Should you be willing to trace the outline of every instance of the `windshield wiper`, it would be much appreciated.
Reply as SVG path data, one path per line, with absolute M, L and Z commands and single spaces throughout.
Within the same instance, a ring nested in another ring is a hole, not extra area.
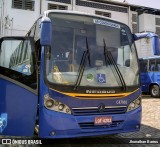
M 113 71 L 112 66 L 111 67 L 112 70 L 117 80 L 117 76 L 118 78 L 119 79 L 122 86 L 123 90 L 126 90 L 126 84 L 122 75 L 113 57 L 110 51 L 107 50 L 106 43 L 104 39 L 103 38 L 104 46 L 104 52 L 105 62 L 107 66 L 107 62 L 110 64 L 112 64 L 115 70 Z M 119 85 L 119 82 L 118 83 Z
M 87 61 L 86 58 L 87 60 L 87 55 L 88 57 L 89 65 L 91 65 L 90 56 L 90 52 L 88 42 L 87 36 L 86 38 L 86 47 L 87 51 L 84 51 L 82 56 L 78 71 L 79 75 L 78 73 L 78 79 L 77 77 L 76 83 L 74 87 L 74 90 L 76 90 L 80 84 L 81 82 L 84 71 Z

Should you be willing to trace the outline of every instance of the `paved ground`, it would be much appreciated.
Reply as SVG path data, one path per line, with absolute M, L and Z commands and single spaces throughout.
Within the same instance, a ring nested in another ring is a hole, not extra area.
M 143 106 L 142 113 L 143 113 L 142 118 L 142 122 L 143 124 L 154 128 L 160 130 L 160 98 L 152 98 L 148 96 L 146 96 L 143 98 L 142 105 Z M 159 137 L 160 139 L 160 134 L 159 132 L 159 136 L 155 136 L 155 137 Z
M 134 133 L 130 133 L 115 135 L 110 135 L 98 137 L 89 138 L 67 140 L 68 143 L 66 144 L 61 144 L 63 141 L 64 140 L 56 141 L 56 144 L 52 145 L 46 145 L 55 147 L 60 146 L 65 147 L 63 146 L 72 147 L 84 147 L 88 146 L 97 147 L 115 147 L 113 146 L 120 147 L 144 147 L 160 147 L 160 98 L 152 98 L 149 96 L 144 95 L 142 101 L 142 105 L 143 109 L 142 114 L 142 123 L 141 130 L 138 132 Z M 140 139 L 145 138 L 150 139 L 150 138 L 154 139 L 155 138 L 159 138 L 159 144 L 109 144 L 112 142 L 124 142 L 124 138 L 130 138 L 135 139 L 133 138 Z M 17 146 L 19 147 L 21 145 Z
M 117 137 L 124 138 L 122 137 L 129 138 L 150 138 L 154 139 L 155 138 L 159 138 L 159 144 L 142 145 L 142 144 L 138 146 L 160 146 L 160 98 L 152 98 L 149 96 L 143 95 L 142 104 L 142 123 L 141 130 L 138 132 L 134 133 L 130 133 L 117 135 Z M 128 146 L 133 146 L 134 144 L 130 145 Z

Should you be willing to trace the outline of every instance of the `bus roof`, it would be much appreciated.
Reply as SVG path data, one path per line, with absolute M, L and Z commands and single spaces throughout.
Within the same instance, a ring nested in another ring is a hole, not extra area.
M 59 13 L 74 14 L 83 15 L 87 16 L 98 17 L 99 18 L 111 20 L 124 25 L 128 26 L 128 25 L 123 23 L 111 18 L 107 17 L 94 14 L 83 12 L 77 11 L 63 10 L 48 10 L 44 11 L 44 16 L 48 17 L 49 13 L 56 12 L 54 13 Z

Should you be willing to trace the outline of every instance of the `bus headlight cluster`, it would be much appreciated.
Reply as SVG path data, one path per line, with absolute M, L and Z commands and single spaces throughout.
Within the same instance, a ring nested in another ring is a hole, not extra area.
M 51 99 L 47 93 L 44 97 L 44 105 L 47 109 L 52 110 L 59 112 L 70 114 L 71 114 L 71 112 L 70 108 L 66 105 L 58 101 L 53 99 L 52 97 Z
M 128 112 L 133 110 L 139 107 L 140 105 L 141 107 L 141 96 L 139 97 L 129 104 L 127 111 Z

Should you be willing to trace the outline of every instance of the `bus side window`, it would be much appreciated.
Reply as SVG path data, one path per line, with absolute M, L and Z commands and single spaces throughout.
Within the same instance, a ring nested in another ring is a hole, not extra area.
M 41 18 L 37 20 L 36 25 L 34 37 L 35 42 L 37 42 L 40 38 L 40 30 Z
M 141 72 L 147 72 L 148 68 L 147 67 L 148 61 L 146 60 L 140 60 L 140 68 Z
M 155 66 L 156 65 L 152 64 L 150 70 L 151 71 L 155 71 Z
M 36 71 L 35 70 L 35 66 L 33 62 L 33 53 L 31 47 L 31 43 L 29 39 L 21 39 L 7 40 L 7 39 L 2 42 L 0 52 L 0 68 L 2 75 L 6 76 L 10 78 L 20 82 L 34 89 L 36 89 L 36 79 L 35 75 Z
M 160 71 L 160 59 L 156 59 L 156 69 L 154 70 L 159 71 Z
M 155 71 L 155 59 L 154 61 L 153 59 L 149 61 L 149 70 L 151 71 Z
M 157 64 L 157 71 L 160 71 L 160 64 Z
M 35 35 L 36 24 L 34 24 L 30 30 L 27 35 L 28 36 L 34 37 Z

